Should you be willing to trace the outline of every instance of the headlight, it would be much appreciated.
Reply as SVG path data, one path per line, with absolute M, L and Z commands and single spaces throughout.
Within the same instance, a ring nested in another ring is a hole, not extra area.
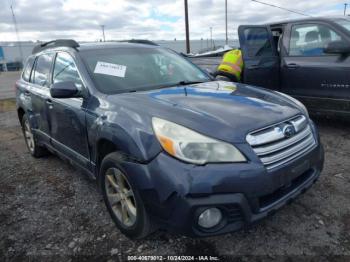
M 275 92 L 283 96 L 289 100 L 290 100 L 298 106 L 309 119 L 309 116 L 307 108 L 298 100 L 286 94 L 276 91 Z
M 158 118 L 153 118 L 152 121 L 154 133 L 165 151 L 175 157 L 184 161 L 196 164 L 203 164 L 211 162 L 243 162 L 247 160 L 238 149 L 232 145 L 228 143 L 210 138 L 175 123 Z

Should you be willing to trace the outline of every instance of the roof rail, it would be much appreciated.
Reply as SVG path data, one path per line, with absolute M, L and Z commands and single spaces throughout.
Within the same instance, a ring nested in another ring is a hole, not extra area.
M 32 54 L 34 54 L 49 48 L 58 47 L 68 47 L 75 48 L 79 47 L 79 45 L 75 40 L 69 39 L 59 39 L 51 41 L 42 43 L 35 46 L 32 51 Z
M 123 42 L 134 43 L 143 44 L 156 46 L 160 46 L 159 45 L 152 41 L 144 39 L 131 39 L 129 40 L 123 40 L 119 42 Z

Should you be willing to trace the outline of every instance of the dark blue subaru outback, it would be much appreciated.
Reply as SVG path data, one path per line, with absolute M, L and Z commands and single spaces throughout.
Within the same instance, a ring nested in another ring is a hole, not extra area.
M 241 84 L 216 80 L 175 52 L 149 43 L 113 43 L 79 44 L 72 40 L 57 40 L 37 46 L 27 61 L 21 79 L 16 83 L 18 115 L 28 149 L 34 157 L 40 157 L 50 152 L 60 155 L 97 180 L 110 215 L 120 230 L 129 237 L 142 238 L 159 227 L 191 236 L 209 236 L 233 231 L 266 217 L 308 189 L 318 178 L 323 166 L 323 152 L 318 133 L 304 106 L 295 99 L 278 92 Z

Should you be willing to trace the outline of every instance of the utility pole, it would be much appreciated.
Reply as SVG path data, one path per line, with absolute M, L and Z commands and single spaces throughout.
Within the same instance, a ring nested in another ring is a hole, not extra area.
M 188 1 L 186 0 L 184 0 L 185 14 L 185 21 L 186 37 L 186 51 L 188 55 L 190 52 L 190 47 L 189 32 L 189 28 L 188 11 Z
M 105 29 L 104 31 L 105 25 L 101 25 L 102 32 L 103 36 L 103 40 L 105 43 Z
M 22 65 L 23 66 L 24 59 L 23 54 L 23 52 L 20 40 L 17 24 L 16 18 L 14 13 L 12 5 L 10 7 L 12 13 L 12 17 L 14 25 L 17 38 L 19 51 L 20 53 L 20 57 Z
M 212 33 L 212 27 L 210 27 L 210 42 L 211 50 L 213 48 L 213 44 Z
M 226 45 L 228 45 L 228 27 L 227 12 L 227 0 L 225 0 L 225 22 L 226 36 Z
M 346 16 L 346 12 L 347 6 L 349 4 L 345 3 L 344 4 L 344 16 Z

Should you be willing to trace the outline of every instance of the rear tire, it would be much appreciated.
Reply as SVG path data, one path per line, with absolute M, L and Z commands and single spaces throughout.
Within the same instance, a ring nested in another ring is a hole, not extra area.
M 145 237 L 154 231 L 150 218 L 145 209 L 145 207 L 137 188 L 132 182 L 129 175 L 122 169 L 120 163 L 126 160 L 121 154 L 115 152 L 107 155 L 102 161 L 99 178 L 99 183 L 107 209 L 119 230 L 128 237 L 134 239 L 140 239 Z
M 22 123 L 21 121 L 23 135 L 24 135 L 25 142 L 28 149 L 28 150 L 33 157 L 38 158 L 45 156 L 47 156 L 49 153 L 45 147 L 41 146 L 38 145 L 36 140 L 32 132 L 32 128 L 31 128 L 29 120 L 26 114 L 24 114 L 22 118 Z

